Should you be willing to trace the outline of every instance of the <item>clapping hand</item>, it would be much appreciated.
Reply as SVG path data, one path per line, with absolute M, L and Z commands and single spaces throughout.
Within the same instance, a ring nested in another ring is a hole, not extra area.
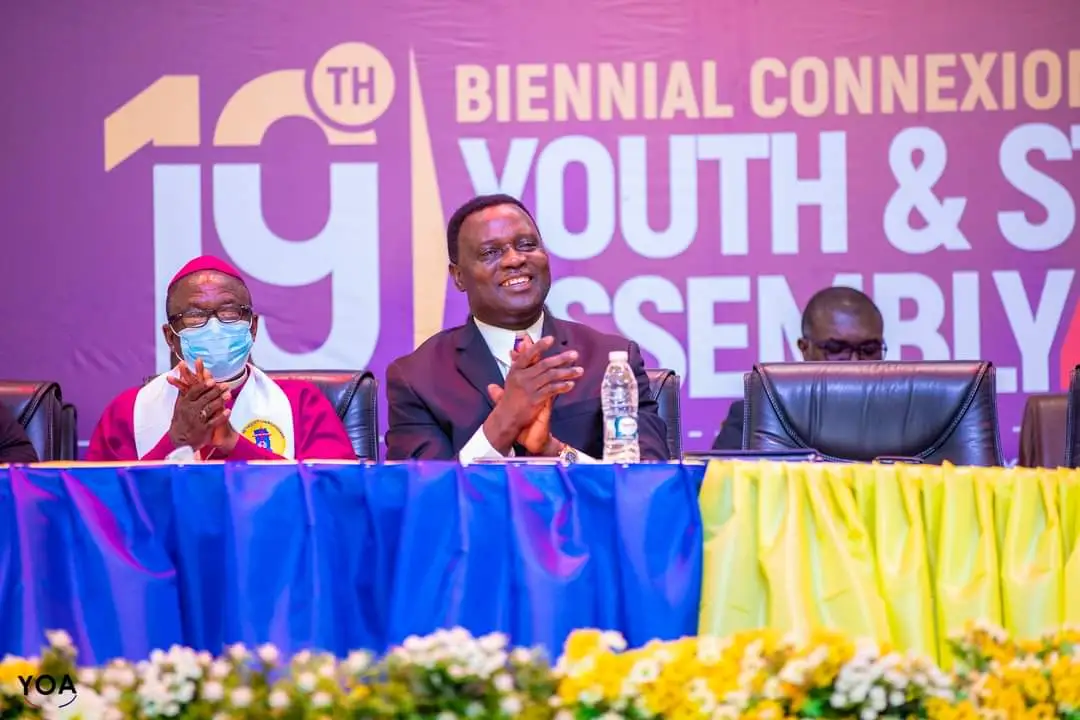
M 196 359 L 194 372 L 183 360 L 178 366 L 179 377 L 168 376 L 166 380 L 178 390 L 170 436 L 177 447 L 187 445 L 197 450 L 207 446 L 231 452 L 237 440 L 236 432 L 229 422 L 231 411 L 226 406 L 232 396 L 226 384 L 215 382 L 209 371 L 205 368 L 201 359 Z
M 495 448 L 505 453 L 515 440 L 533 455 L 557 455 L 563 444 L 552 436 L 550 426 L 553 401 L 556 396 L 570 391 L 579 377 L 583 376 L 583 369 L 572 364 L 579 358 L 576 351 L 567 351 L 551 357 L 541 359 L 544 352 L 554 344 L 554 338 L 544 337 L 535 344 L 526 335 L 519 348 L 511 352 L 511 364 L 504 388 L 492 383 L 487 389 L 495 407 L 485 424 L 485 433 Z

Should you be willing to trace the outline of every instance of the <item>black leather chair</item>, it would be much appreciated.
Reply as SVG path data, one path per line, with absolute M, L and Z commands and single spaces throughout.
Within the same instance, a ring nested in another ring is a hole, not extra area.
M 1066 428 L 1065 467 L 1076 468 L 1080 467 L 1080 365 L 1074 369 L 1071 380 L 1069 393 Z
M 1068 401 L 1068 394 L 1064 393 L 1030 395 L 1026 402 L 1020 432 L 1018 465 L 1022 467 L 1037 468 L 1052 468 L 1065 467 L 1067 435 Z
M 680 396 L 681 384 L 680 376 L 670 369 L 646 369 L 652 393 L 658 404 L 658 413 L 665 422 L 667 427 L 667 442 L 670 460 L 678 460 L 682 457 Z
M 274 379 L 287 379 L 308 381 L 317 386 L 329 400 L 344 425 L 359 460 L 379 461 L 379 447 L 378 410 L 378 383 L 373 373 L 366 371 L 291 370 L 287 371 L 272 371 L 263 369 L 264 374 Z M 157 376 L 149 376 L 143 379 L 145 384 Z
M 74 406 L 64 402 L 60 385 L 51 381 L 0 381 L 0 400 L 11 410 L 25 430 L 41 461 L 69 461 L 77 459 L 77 413 Z
M 286 371 L 263 371 L 272 379 L 290 379 L 307 381 L 315 385 L 327 396 L 343 423 L 359 460 L 379 461 L 378 400 L 378 383 L 373 373 L 366 371 L 306 371 L 302 370 Z
M 989 362 L 877 362 L 809 362 L 756 365 L 746 377 L 743 447 L 752 450 L 813 449 L 828 460 L 863 462 L 891 458 L 935 464 L 947 461 L 957 465 L 993 466 L 1002 464 L 996 404 L 995 370 Z

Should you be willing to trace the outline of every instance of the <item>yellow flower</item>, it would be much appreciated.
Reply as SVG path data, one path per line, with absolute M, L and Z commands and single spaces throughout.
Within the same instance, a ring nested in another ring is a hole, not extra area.
M 1050 668 L 1050 676 L 1055 698 L 1060 708 L 1073 710 L 1080 708 L 1080 663 L 1070 658 L 1059 658 Z
M 9 657 L 0 663 L 0 688 L 5 688 L 22 693 L 22 688 L 19 678 L 37 674 L 37 664 L 23 658 L 13 657 Z
M 1024 693 L 1030 700 L 1036 703 L 1042 703 L 1048 699 L 1051 692 L 1051 688 L 1050 684 L 1041 672 L 1035 672 L 1027 675 L 1023 680 L 1021 686 Z
M 566 641 L 564 651 L 564 656 L 570 660 L 579 660 L 597 651 L 601 646 L 601 631 L 592 629 L 575 630 Z
M 773 701 L 766 701 L 758 704 L 742 716 L 746 720 L 783 720 L 786 716 L 782 706 L 778 703 Z
M 1029 720 L 1052 720 L 1058 716 L 1053 705 L 1046 703 L 1041 703 L 1029 709 L 1025 717 Z
M 1044 648 L 1044 644 L 1042 641 L 1022 640 L 1017 643 L 1017 649 L 1020 655 L 1036 655 Z

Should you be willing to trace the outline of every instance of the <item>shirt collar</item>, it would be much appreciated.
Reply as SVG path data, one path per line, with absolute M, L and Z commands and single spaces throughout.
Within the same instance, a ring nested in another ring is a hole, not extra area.
M 544 313 L 542 312 L 536 322 L 524 331 L 515 331 L 486 324 L 474 317 L 473 320 L 492 354 L 497 361 L 508 367 L 511 363 L 510 354 L 514 347 L 515 342 L 519 332 L 525 332 L 534 343 L 539 341 L 542 337 L 544 318 Z

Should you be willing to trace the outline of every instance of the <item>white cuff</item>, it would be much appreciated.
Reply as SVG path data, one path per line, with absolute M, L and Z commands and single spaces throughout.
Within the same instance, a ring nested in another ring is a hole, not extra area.
M 512 447 L 508 455 L 504 456 L 493 447 L 487 438 L 482 425 L 460 451 L 458 457 L 460 464 L 467 464 L 479 460 L 496 460 L 515 456 Z
M 190 463 L 199 462 L 199 458 L 196 452 L 189 446 L 183 446 L 174 450 L 167 455 L 164 460 L 167 462 L 186 463 Z
M 580 451 L 575 451 L 577 454 L 577 462 L 580 464 L 598 464 L 599 462 L 594 458 Z

